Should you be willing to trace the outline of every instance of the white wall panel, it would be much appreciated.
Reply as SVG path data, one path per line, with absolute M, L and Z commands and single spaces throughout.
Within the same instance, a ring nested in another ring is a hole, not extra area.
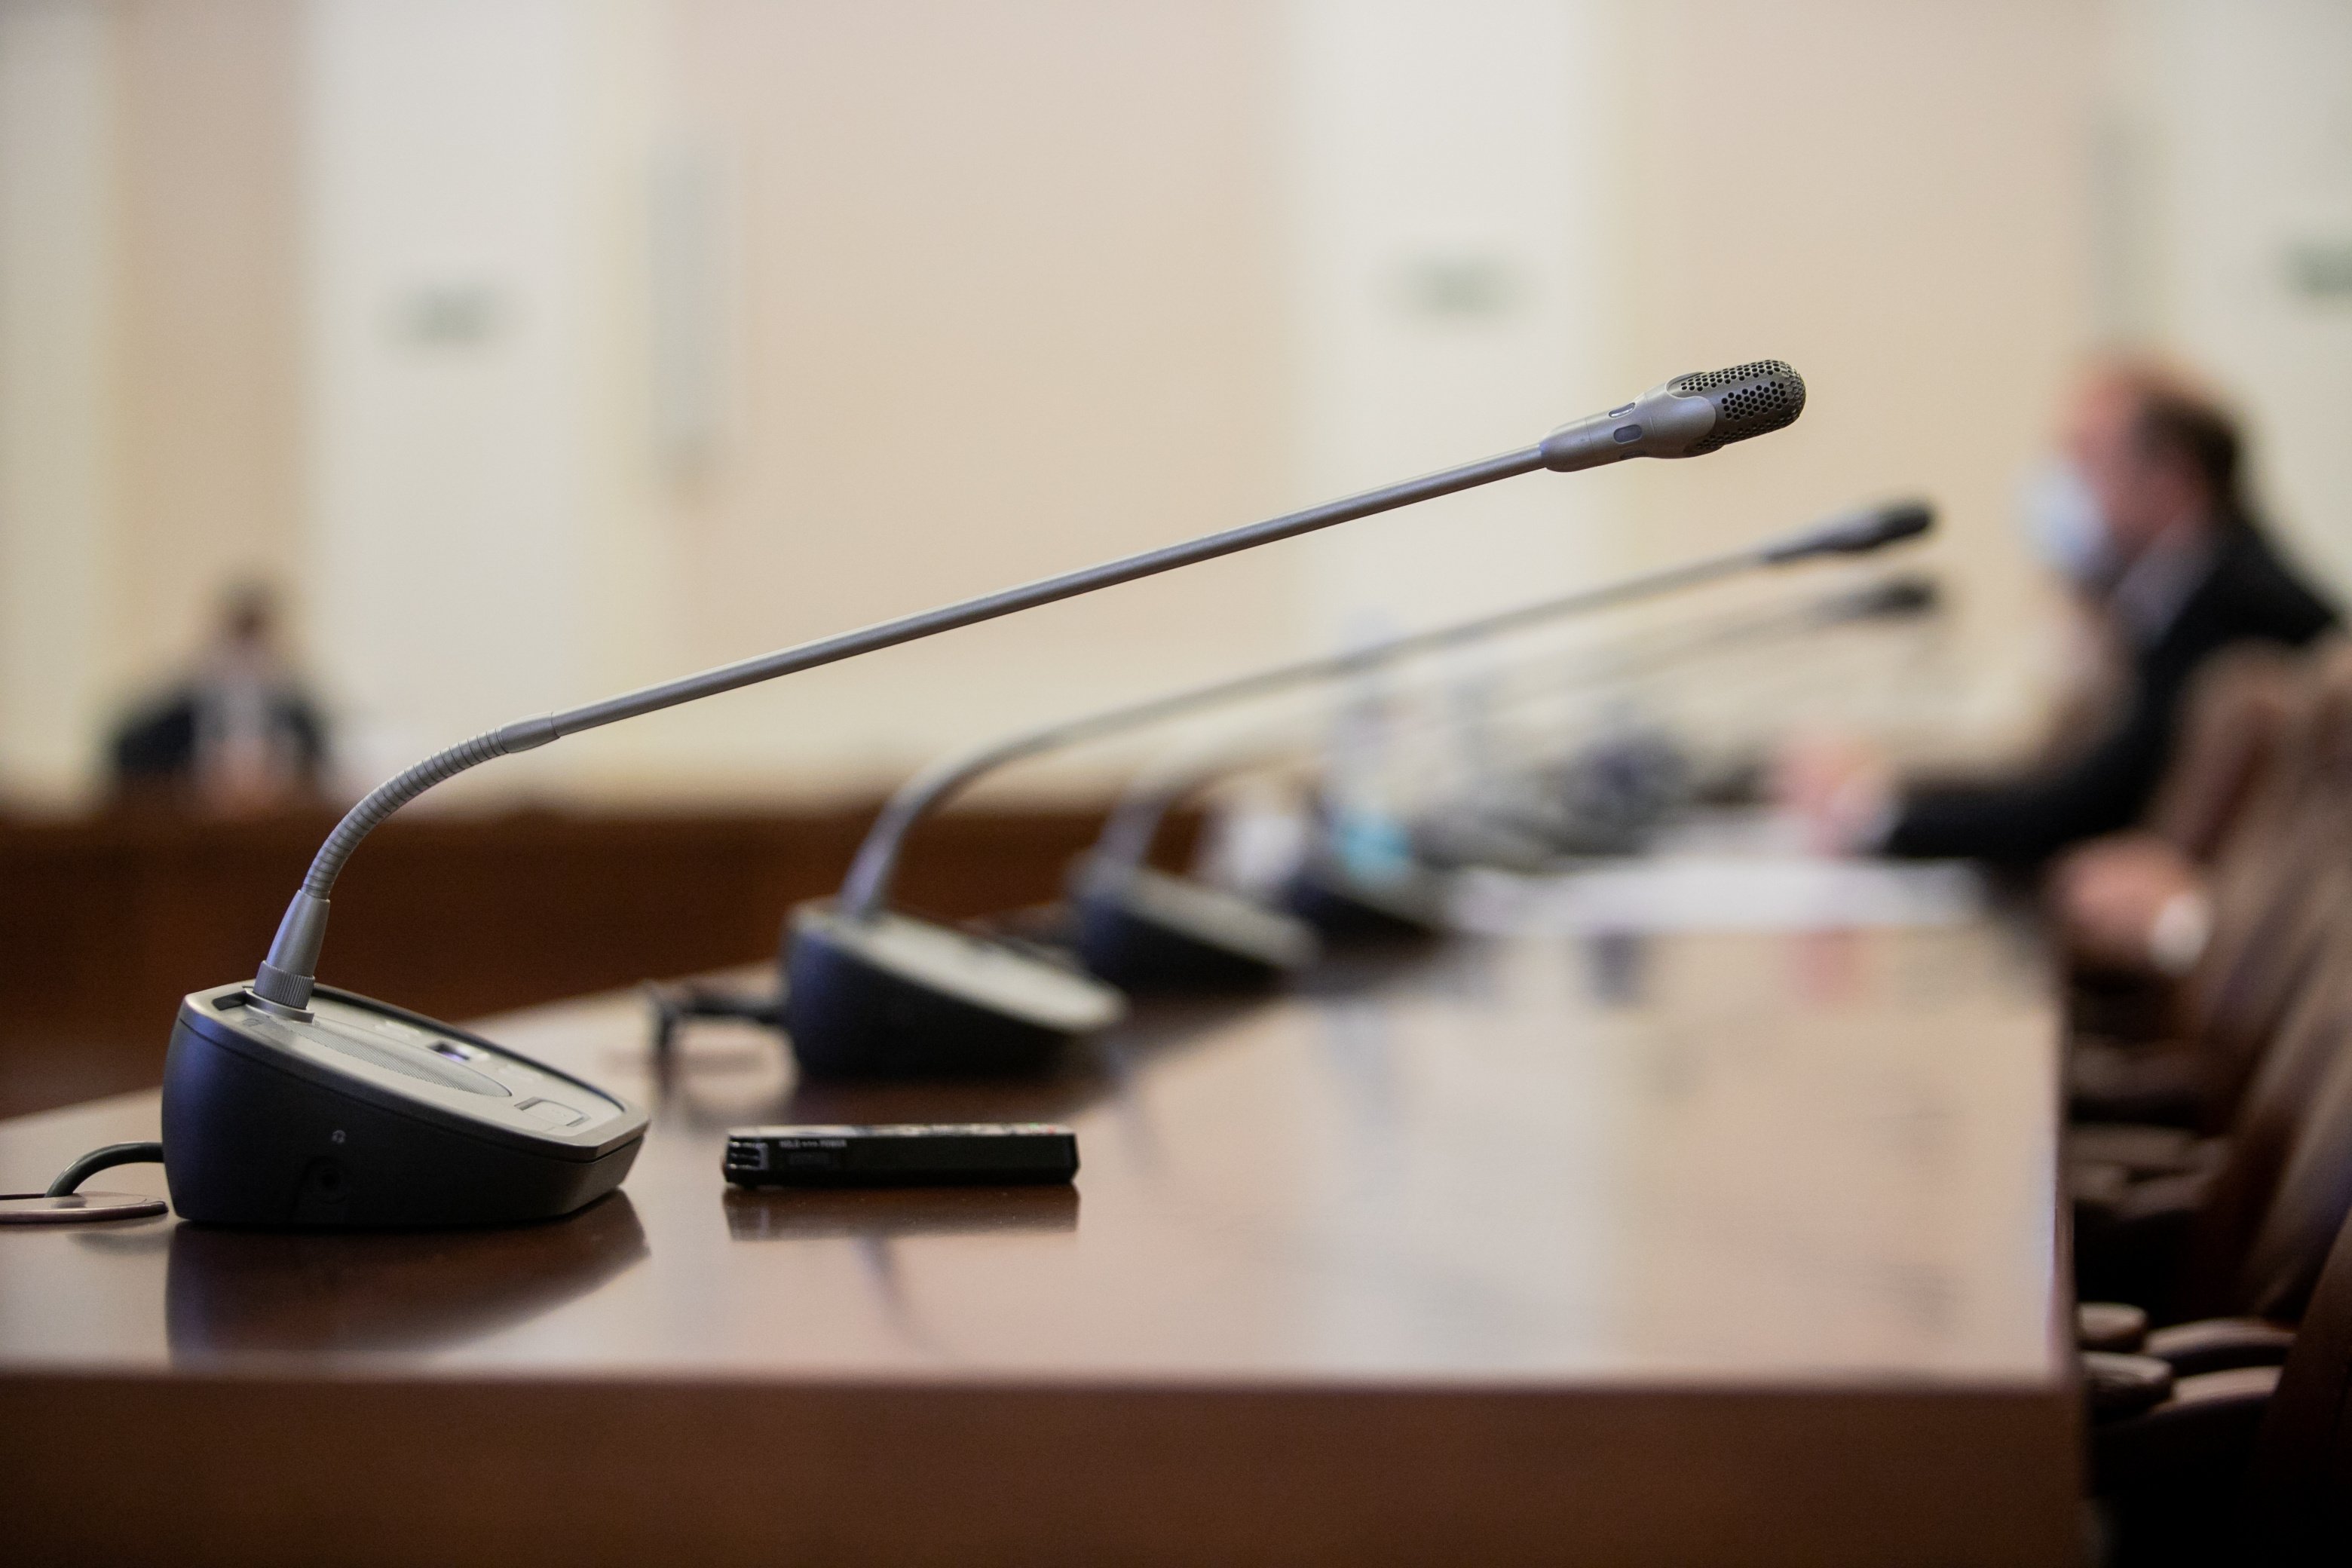
M 113 496 L 110 463 L 111 342 L 110 17 L 107 8 L 73 0 L 7 0 L 0 5 L 0 772 L 11 795 L 65 801 L 93 783 L 112 670 L 109 587 Z
M 1552 426 L 1630 396 L 1611 268 L 1624 247 L 1615 174 L 1622 153 L 1611 85 L 1622 72 L 1613 6 L 1584 0 L 1297 0 L 1288 7 L 1284 157 L 1298 489 L 1316 496 L 1340 494 L 1528 442 Z M 1308 624 L 1327 642 L 1368 621 L 1414 624 L 1575 581 L 1614 555 L 1613 487 L 1586 478 L 1530 477 L 1328 535 L 1313 545 L 1305 589 Z

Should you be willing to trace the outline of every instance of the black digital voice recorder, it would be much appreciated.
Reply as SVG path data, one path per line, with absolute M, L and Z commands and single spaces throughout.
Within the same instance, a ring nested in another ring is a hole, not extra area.
M 730 1131 L 722 1169 L 727 1182 L 741 1186 L 825 1186 L 1010 1185 L 1069 1183 L 1079 1168 L 1076 1137 L 1068 1127 L 1039 1123 L 761 1126 Z

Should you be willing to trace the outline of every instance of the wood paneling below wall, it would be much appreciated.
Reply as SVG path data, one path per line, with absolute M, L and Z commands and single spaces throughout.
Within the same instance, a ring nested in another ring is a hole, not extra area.
M 864 805 L 773 813 L 628 813 L 537 810 L 395 820 L 372 837 L 340 882 L 321 975 L 331 983 L 450 1019 L 772 956 L 789 906 L 835 889 L 874 810 Z M 185 992 L 250 974 L 332 816 L 313 813 L 234 823 L 134 813 L 69 823 L 0 823 L 0 1117 L 156 1085 L 174 1007 Z M 1066 862 L 1093 838 L 1101 813 L 1078 807 L 957 811 L 926 826 L 910 847 L 898 893 L 905 906 L 953 917 L 994 912 L 1055 897 Z

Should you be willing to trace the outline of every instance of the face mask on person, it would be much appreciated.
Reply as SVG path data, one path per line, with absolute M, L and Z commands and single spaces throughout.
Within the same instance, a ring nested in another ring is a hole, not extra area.
M 2029 544 L 2042 562 L 2079 588 L 2094 587 L 2103 581 L 2115 566 L 2112 537 L 2096 495 L 2074 463 L 2053 458 L 2033 473 L 2021 489 L 2020 519 Z

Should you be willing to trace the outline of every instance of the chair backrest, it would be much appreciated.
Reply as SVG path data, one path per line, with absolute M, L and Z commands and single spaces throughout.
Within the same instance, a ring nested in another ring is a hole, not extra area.
M 2262 1061 L 2230 1127 L 2225 1157 L 2202 1194 L 2173 1300 L 2183 1317 L 2281 1311 L 2290 1302 L 2296 1307 L 2334 1232 L 2327 1173 L 2322 1168 L 2330 1130 L 2352 1130 L 2352 1074 L 2339 1069 L 2352 1056 L 2352 904 L 2340 904 L 2308 976 Z M 2292 1195 L 2284 1190 L 2290 1165 L 2302 1159 Z M 2341 1158 L 2352 1167 L 2352 1137 L 2346 1138 Z M 2352 879 L 2352 870 L 2336 867 L 2329 874 Z
M 2276 739 L 2277 755 L 2231 829 L 2208 874 L 2214 909 L 2213 940 L 2184 990 L 2180 1032 L 2204 1047 L 2210 1063 L 2205 1095 L 2209 1130 L 2226 1125 L 2261 1058 L 2288 1011 L 2348 889 L 2342 877 L 2318 874 L 2352 865 L 2343 847 L 2352 841 L 2352 644 L 2333 642 L 2305 663 L 2306 677 L 2278 694 L 2288 713 Z
M 2331 945 L 2331 936 L 2352 913 L 2352 866 L 2314 858 L 2312 863 L 2285 883 L 2258 925 L 2258 936 L 2219 992 L 2205 1027 L 2191 1037 L 2200 1045 L 2200 1127 L 2215 1133 L 2233 1125 L 2252 1085 L 2295 1006 L 2314 983 Z
M 2243 1311 L 2282 1321 L 2294 1321 L 2305 1316 L 2333 1241 L 2352 1211 L 2352 1050 L 2337 1049 L 2313 1082 L 2307 1112 L 2301 1118 L 2280 1166 L 2275 1190 L 2242 1264 L 2237 1294 Z
M 2270 721 L 2266 763 L 2246 781 L 2243 802 L 2219 827 L 2208 863 L 2221 913 L 2230 914 L 2235 902 L 2262 903 L 2291 858 L 2289 837 L 2295 815 L 2307 806 L 2308 781 L 2331 697 L 2352 679 L 2352 639 L 2331 638 L 2270 668 L 2276 680 L 2265 689 L 2262 708 Z M 2233 663 L 2241 672 L 2255 667 Z
M 2300 686 L 2311 667 L 2307 657 L 2265 642 L 2230 647 L 2210 659 L 2195 679 L 2184 706 L 2173 756 L 2147 814 L 2146 826 L 2194 862 L 2211 863 L 2256 799 L 2277 765 Z
M 2352 1561 L 2352 1220 L 2339 1226 L 2263 1422 L 2247 1481 L 2248 1533 L 2263 1549 L 2242 1560 L 2281 1564 L 2341 1564 Z

